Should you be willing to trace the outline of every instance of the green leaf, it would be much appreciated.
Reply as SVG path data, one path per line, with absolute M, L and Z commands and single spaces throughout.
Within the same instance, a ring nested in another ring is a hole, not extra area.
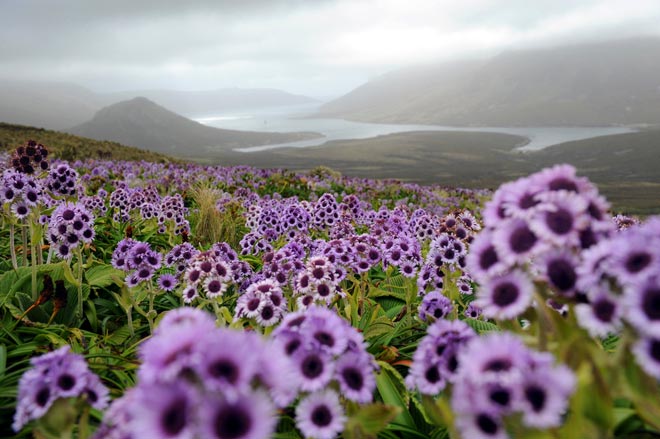
M 408 410 L 408 400 L 409 396 L 403 379 L 396 369 L 387 363 L 379 360 L 380 370 L 376 377 L 377 387 L 384 403 L 401 408 L 401 412 L 396 416 L 395 421 L 400 424 L 410 428 L 417 428 Z
M 378 336 L 386 334 L 392 331 L 394 327 L 394 325 L 391 320 L 384 316 L 378 318 L 369 325 L 364 333 L 365 340 L 369 340 Z
M 103 288 L 114 284 L 120 286 L 124 277 L 124 273 L 110 265 L 104 264 L 100 264 L 92 267 L 85 271 L 85 277 L 88 284 L 93 287 Z
M 463 321 L 467 324 L 479 334 L 486 332 L 500 331 L 500 328 L 496 325 L 490 322 L 481 320 L 468 318 Z
M 361 406 L 359 410 L 349 418 L 345 426 L 344 437 L 348 439 L 369 438 L 375 438 L 378 433 L 385 429 L 390 422 L 401 412 L 401 408 L 389 405 L 377 403 Z
M 0 345 L 0 379 L 4 377 L 6 369 L 7 359 L 7 349 L 5 345 L 3 344 L 4 345 Z

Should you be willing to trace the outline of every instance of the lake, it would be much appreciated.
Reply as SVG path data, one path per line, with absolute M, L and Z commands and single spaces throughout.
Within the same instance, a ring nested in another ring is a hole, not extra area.
M 320 133 L 325 137 L 295 142 L 235 149 L 246 153 L 286 147 L 296 147 L 300 148 L 321 145 L 332 140 L 361 139 L 396 133 L 416 131 L 452 131 L 491 132 L 518 135 L 530 140 L 516 148 L 521 151 L 534 151 L 565 142 L 615 134 L 634 132 L 634 128 L 626 127 L 464 127 L 432 125 L 368 123 L 326 118 L 311 118 L 305 116 L 316 113 L 319 103 L 294 106 L 265 108 L 194 117 L 196 121 L 209 126 L 226 129 L 273 132 L 311 131 Z

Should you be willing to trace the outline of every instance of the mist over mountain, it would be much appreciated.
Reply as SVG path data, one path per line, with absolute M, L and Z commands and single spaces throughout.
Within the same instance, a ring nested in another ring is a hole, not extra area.
M 56 83 L 8 80 L 0 80 L 0 121 L 10 123 L 20 124 L 52 129 L 65 129 L 81 123 L 91 118 L 96 111 L 102 107 L 102 102 L 95 93 L 83 87 L 68 83 Z
M 98 111 L 91 120 L 68 130 L 72 134 L 100 140 L 109 140 L 153 151 L 176 155 L 181 157 L 202 156 L 221 150 L 228 150 L 234 148 L 287 142 L 317 137 L 317 133 L 280 133 L 241 131 L 219 129 L 206 126 L 177 114 L 143 97 L 139 97 L 113 104 Z
M 199 116 L 213 114 L 224 111 L 296 105 L 318 102 L 316 100 L 306 96 L 298 95 L 275 89 L 259 88 L 226 88 L 217 90 L 199 91 L 151 90 L 129 91 L 100 95 L 101 99 L 105 101 L 107 105 L 140 96 L 145 97 L 179 114 L 187 116 Z
M 251 108 L 261 108 L 296 105 L 317 102 L 311 98 L 274 89 L 232 88 L 204 91 L 148 90 L 111 93 L 96 93 L 84 87 L 69 83 L 0 80 L 0 122 L 13 123 L 60 130 L 67 129 L 87 121 L 93 117 L 95 113 L 103 107 L 140 96 L 146 97 L 177 113 L 189 116 L 216 114 L 226 111 L 233 111 Z
M 322 106 L 319 112 L 323 115 L 372 122 L 489 126 L 597 126 L 627 124 L 660 124 L 660 38 L 649 37 L 596 43 L 505 52 L 488 60 L 443 63 L 409 68 L 392 72 L 375 79 L 341 97 Z

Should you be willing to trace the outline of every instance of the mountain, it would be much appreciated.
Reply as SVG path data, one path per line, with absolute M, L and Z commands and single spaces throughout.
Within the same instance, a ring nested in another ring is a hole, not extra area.
M 72 134 L 103 140 L 111 140 L 149 150 L 183 157 L 206 156 L 215 151 L 242 147 L 289 142 L 317 137 L 317 133 L 280 133 L 227 130 L 208 127 L 179 115 L 143 97 L 138 97 L 133 99 L 113 104 L 98 111 L 91 120 L 68 130 Z
M 649 37 L 540 49 L 534 49 L 506 52 L 487 60 L 455 62 L 413 67 L 389 73 L 373 80 L 343 96 L 322 106 L 320 110 L 321 115 L 371 122 L 438 124 L 468 126 L 596 126 L 627 124 L 660 124 L 660 38 Z
M 289 106 L 316 103 L 315 99 L 275 89 L 261 88 L 250 89 L 238 88 L 226 88 L 216 90 L 198 91 L 152 90 L 129 91 L 100 95 L 107 105 L 140 96 L 145 97 L 179 114 L 192 117 L 209 115 L 224 111 L 228 111 L 281 106 Z
M 80 86 L 68 83 L 25 81 L 0 79 L 0 122 L 20 124 L 59 130 L 71 128 L 91 119 L 97 111 L 104 107 L 139 96 L 143 96 L 164 106 L 177 113 L 189 116 L 204 116 L 226 111 L 307 104 L 317 102 L 311 98 L 274 89 L 252 89 L 232 88 L 204 91 L 149 90 L 145 91 L 129 91 L 105 94 L 99 94 Z
M 97 95 L 86 88 L 67 83 L 54 83 L 8 80 L 1 80 L 0 85 L 0 121 L 10 123 L 20 124 L 53 129 L 64 129 L 81 123 L 89 119 L 102 106 Z

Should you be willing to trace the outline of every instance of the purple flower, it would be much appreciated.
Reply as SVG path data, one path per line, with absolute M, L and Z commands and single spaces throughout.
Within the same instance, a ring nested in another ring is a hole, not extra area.
M 624 299 L 627 306 L 627 320 L 642 334 L 656 337 L 660 337 L 660 276 L 655 276 L 630 286 L 626 289 Z
M 568 406 L 568 397 L 572 394 L 575 384 L 575 379 L 572 372 L 566 366 L 558 366 L 548 370 L 544 368 L 527 372 L 523 380 L 521 401 L 523 416 L 523 423 L 528 426 L 538 428 L 550 428 L 561 424 L 561 418 Z
M 335 370 L 335 375 L 342 394 L 347 399 L 361 403 L 369 403 L 373 398 L 373 392 L 376 386 L 376 382 L 373 373 L 373 368 L 372 359 L 368 356 L 355 352 L 348 352 L 340 357 L 336 363 Z
M 201 404 L 199 397 L 189 384 L 182 381 L 175 381 L 170 383 L 141 384 L 136 390 L 137 394 L 131 408 L 133 412 L 130 427 L 134 437 L 180 439 L 194 437 L 197 422 L 196 415 L 198 408 Z
M 633 347 L 632 350 L 638 363 L 646 373 L 655 378 L 660 380 L 660 337 L 645 337 L 639 339 Z
M 440 319 L 444 318 L 452 311 L 453 307 L 451 301 L 440 292 L 436 290 L 437 291 L 432 291 L 424 295 L 418 311 L 419 318 L 424 321 L 427 321 L 427 316 L 431 316 L 435 319 Z
M 103 409 L 107 404 L 107 389 L 101 383 L 97 376 L 90 372 L 84 358 L 80 355 L 69 352 L 68 344 L 57 350 L 32 359 L 31 361 L 33 368 L 25 372 L 19 382 L 17 406 L 12 428 L 17 432 L 30 420 L 37 419 L 46 414 L 56 399 L 63 398 L 86 397 L 88 402 L 97 409 Z
M 476 335 L 468 325 L 461 321 L 454 321 L 438 320 L 428 328 L 426 336 L 420 341 L 413 357 L 413 363 L 406 381 L 407 386 L 412 389 L 417 388 L 423 393 L 433 395 L 437 394 L 446 387 L 447 382 L 452 382 L 460 366 L 458 354 L 468 341 Z
M 305 437 L 313 437 L 319 439 L 333 439 L 343 430 L 346 419 L 337 394 L 331 390 L 324 391 L 310 394 L 301 401 L 296 408 L 296 425 Z
M 178 281 L 176 277 L 171 274 L 167 273 L 161 275 L 158 280 L 158 284 L 159 288 L 166 292 L 170 292 L 174 290 L 178 285 Z
M 530 304 L 534 288 L 530 279 L 522 271 L 516 270 L 507 274 L 491 278 L 478 290 L 477 297 L 475 304 L 481 308 L 485 316 L 490 318 L 511 319 L 519 315 L 525 311 Z
M 220 398 L 212 398 L 205 402 L 202 412 L 203 425 L 201 437 L 223 439 L 268 439 L 274 432 L 277 419 L 275 415 L 275 408 L 266 395 L 260 392 L 254 392 L 249 394 L 243 394 L 234 399 Z
M 621 321 L 624 311 L 619 297 L 613 294 L 603 287 L 593 290 L 589 294 L 590 304 L 579 304 L 575 306 L 575 310 L 578 324 L 587 329 L 592 336 L 603 337 L 610 333 L 615 333 L 620 329 Z
M 531 229 L 529 224 L 522 220 L 509 220 L 502 223 L 493 233 L 493 241 L 496 250 L 498 261 L 501 260 L 508 264 L 513 264 L 517 262 L 525 262 L 533 255 L 537 254 L 540 249 L 541 243 L 536 233 Z M 488 267 L 493 267 L 495 264 L 484 264 Z M 492 256 L 488 256 L 489 260 L 492 260 Z M 485 266 L 482 263 L 477 266 Z

